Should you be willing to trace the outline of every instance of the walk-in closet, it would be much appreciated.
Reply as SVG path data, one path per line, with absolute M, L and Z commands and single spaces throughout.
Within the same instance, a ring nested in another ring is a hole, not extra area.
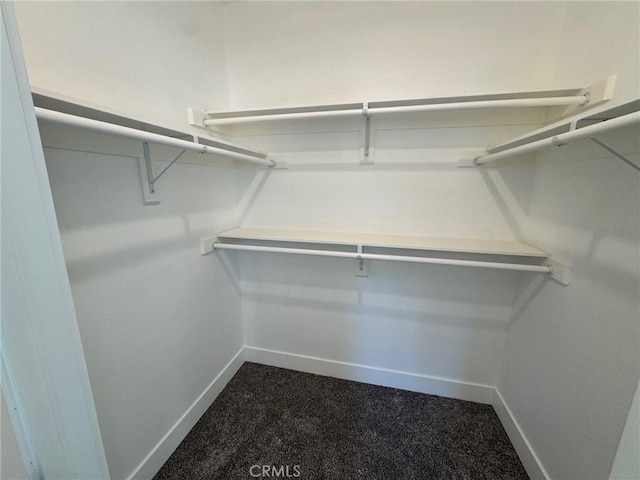
M 278 1 L 2 2 L 2 479 L 119 479 L 123 480 L 292 478 L 311 479 L 447 479 L 640 480 L 640 2 Z

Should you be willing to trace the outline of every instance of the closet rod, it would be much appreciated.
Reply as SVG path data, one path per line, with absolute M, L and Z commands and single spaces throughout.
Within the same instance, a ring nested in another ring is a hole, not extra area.
M 266 155 L 256 152 L 256 157 L 215 147 L 193 143 L 188 141 L 122 126 L 41 108 L 35 106 L 35 111 L 38 119 L 90 130 L 102 133 L 115 135 L 161 145 L 179 148 L 200 153 L 220 155 L 242 161 L 270 167 L 276 167 L 276 161 L 266 158 Z
M 373 114 L 380 113 L 426 112 L 427 111 L 442 111 L 472 109 L 508 108 L 527 107 L 545 107 L 549 106 L 582 105 L 588 102 L 588 97 L 584 95 L 578 96 L 553 97 L 543 98 L 517 99 L 475 101 L 424 105 L 415 105 L 391 107 L 369 107 L 369 112 Z
M 288 113 L 262 114 L 234 117 L 227 117 L 207 119 L 203 122 L 205 126 L 222 125 L 227 125 L 239 123 L 256 122 L 295 119 L 332 117 L 345 116 L 363 116 L 363 111 L 362 107 L 357 109 L 328 110 Z
M 286 108 L 278 110 L 271 110 L 267 113 L 256 112 L 250 115 L 233 117 L 223 117 L 204 119 L 204 126 L 225 125 L 237 123 L 307 118 L 315 118 L 341 116 L 372 115 L 380 113 L 392 113 L 442 111 L 474 109 L 562 106 L 567 105 L 582 105 L 588 102 L 589 97 L 585 95 L 572 96 L 516 99 L 471 101 L 416 105 L 405 105 L 389 107 L 379 107 L 363 104 L 361 108 L 351 109 L 338 108 L 329 110 L 325 109 L 316 111 L 288 112 Z M 216 115 L 212 111 L 207 114 Z
M 629 126 L 640 123 L 640 112 L 635 112 L 601 122 L 596 124 L 577 129 L 561 134 L 495 153 L 477 157 L 472 161 L 476 165 L 482 165 L 491 162 L 514 156 L 532 152 L 548 146 L 562 146 L 572 141 L 590 137 L 613 130 Z
M 392 255 L 334 251 L 290 248 L 218 243 L 213 244 L 214 249 L 220 249 L 277 253 L 285 253 L 305 255 L 348 258 L 352 258 L 366 260 L 377 260 L 432 264 L 496 269 L 551 274 L 553 269 L 547 265 L 534 265 L 464 260 Z

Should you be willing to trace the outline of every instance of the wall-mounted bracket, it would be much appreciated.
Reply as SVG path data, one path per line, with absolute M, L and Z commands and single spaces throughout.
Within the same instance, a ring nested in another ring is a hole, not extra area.
M 364 277 L 368 277 L 368 266 L 367 261 L 360 256 L 363 252 L 363 245 L 357 245 L 357 252 L 359 256 L 356 259 L 355 276 Z
M 289 169 L 288 162 L 280 161 L 276 161 L 278 162 L 275 165 L 275 166 L 269 168 L 276 170 L 279 169 Z
M 368 111 L 368 103 L 363 103 L 362 114 L 365 120 L 364 129 L 362 140 L 360 160 L 360 165 L 370 165 L 374 164 L 373 159 L 372 134 L 371 125 L 371 116 Z
M 139 158 L 138 161 L 141 177 L 143 195 L 144 205 L 156 205 L 160 203 L 160 201 L 157 197 L 155 183 L 187 150 L 182 150 L 158 175 L 154 177 L 152 167 L 149 145 L 147 142 L 143 142 L 143 158 Z
M 461 159 L 459 161 L 457 165 L 458 168 L 475 168 L 479 166 L 473 161 L 479 157 L 487 154 L 487 150 L 479 150 L 475 151 L 465 152 L 465 156 Z
M 201 255 L 205 255 L 214 251 L 215 250 L 214 245 L 214 244 L 218 242 L 218 237 L 213 236 L 215 237 L 210 237 L 204 238 L 200 240 L 200 253 Z
M 544 264 L 551 268 L 550 277 L 564 285 L 569 285 L 570 277 L 571 266 L 565 263 L 556 260 L 552 258 L 547 258 Z
M 204 111 L 198 110 L 188 106 L 187 111 L 188 119 L 188 123 L 193 126 L 196 126 L 204 128 L 205 127 L 204 120 L 206 119 L 206 115 Z
M 229 129 L 218 126 L 213 125 L 207 126 L 204 122 L 208 117 L 205 111 L 200 110 L 189 107 L 187 109 L 187 120 L 190 125 L 225 134 L 230 134 Z
M 609 76 L 599 81 L 585 87 L 577 94 L 587 96 L 587 101 L 581 105 L 571 105 L 565 108 L 558 116 L 563 117 L 574 114 L 582 110 L 588 109 L 612 99 L 614 94 L 617 75 L 609 75 Z
M 156 205 L 160 203 L 160 201 L 153 186 L 153 176 L 148 143 L 144 142 L 143 145 L 144 156 L 138 158 L 138 163 L 140 174 L 141 184 L 143 196 L 143 203 L 145 206 L 152 205 Z

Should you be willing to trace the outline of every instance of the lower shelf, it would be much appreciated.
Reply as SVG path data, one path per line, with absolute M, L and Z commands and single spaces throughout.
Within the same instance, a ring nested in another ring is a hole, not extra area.
M 366 276 L 365 260 L 405 262 L 506 270 L 546 274 L 563 284 L 568 285 L 568 266 L 549 258 L 547 253 L 523 242 L 467 239 L 453 239 L 390 235 L 330 232 L 299 231 L 275 229 L 243 228 L 235 228 L 201 241 L 201 254 L 209 253 L 215 250 L 229 250 L 349 258 L 355 259 L 359 262 L 355 275 Z M 416 252 L 415 256 L 403 254 L 408 250 Z M 317 248 L 306 248 L 314 244 Z

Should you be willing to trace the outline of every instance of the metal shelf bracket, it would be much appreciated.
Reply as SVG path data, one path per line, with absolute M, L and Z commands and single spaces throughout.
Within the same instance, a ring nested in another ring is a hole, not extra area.
M 640 167 L 630 160 L 623 155 L 614 150 L 614 149 L 603 142 L 599 140 L 594 137 L 590 137 L 591 142 L 592 141 L 610 153 L 630 166 L 636 170 L 640 172 Z
M 361 148 L 361 152 L 360 165 L 373 165 L 373 149 L 371 146 L 372 141 L 371 130 L 371 116 L 369 112 L 368 103 L 364 102 L 362 109 L 362 114 L 365 120 L 363 139 L 363 143 Z
M 150 151 L 148 142 L 143 142 L 143 158 L 139 158 L 138 161 L 141 177 L 143 196 L 144 205 L 156 205 L 160 203 L 160 201 L 157 197 L 155 185 L 156 181 L 187 151 L 183 149 L 158 175 L 154 177 L 152 167 Z
M 361 256 L 363 253 L 363 245 L 357 245 L 357 251 L 358 257 L 357 255 L 356 261 L 355 276 L 362 277 L 368 277 L 368 266 L 366 260 Z

